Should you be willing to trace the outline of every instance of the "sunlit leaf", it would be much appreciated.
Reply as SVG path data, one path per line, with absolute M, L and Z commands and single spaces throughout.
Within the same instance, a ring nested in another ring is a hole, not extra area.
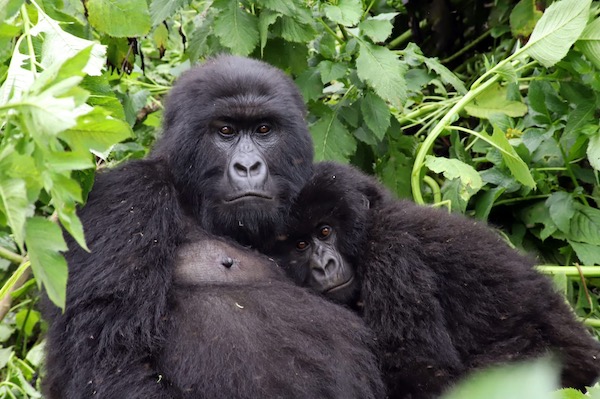
M 600 132 L 598 132 L 590 138 L 587 149 L 587 156 L 591 166 L 597 171 L 600 171 Z
M 428 155 L 425 161 L 425 166 L 434 172 L 443 174 L 445 178 L 450 180 L 457 179 L 460 181 L 461 187 L 459 191 L 460 196 L 465 202 L 482 188 L 483 182 L 478 172 L 471 166 L 457 159 L 451 159 L 440 157 L 436 157 Z
M 346 26 L 353 26 L 359 23 L 362 13 L 362 7 L 361 0 L 338 0 L 336 5 L 330 4 L 326 4 L 324 8 L 325 15 L 333 22 Z
M 354 138 L 340 121 L 335 112 L 330 112 L 322 117 L 313 125 L 310 128 L 313 138 L 315 149 L 315 161 L 332 160 L 347 161 L 349 156 L 355 152 L 356 148 L 356 142 Z
M 367 92 L 364 98 L 361 99 L 360 104 L 362 114 L 365 121 L 370 130 L 374 133 L 379 140 L 382 140 L 386 132 L 390 125 L 390 121 L 391 113 L 386 103 L 378 96 L 370 92 Z
M 588 60 L 589 60 L 600 70 L 600 18 L 596 18 L 593 22 L 586 26 L 575 45 L 581 50 Z
M 29 202 L 27 196 L 27 189 L 23 180 L 12 178 L 3 178 L 0 175 L 0 212 L 4 214 L 15 238 L 15 242 L 22 248 L 24 239 L 26 218 L 33 215 L 34 208 Z
M 88 18 L 90 23 L 95 29 L 114 37 L 136 37 L 143 36 L 149 32 L 152 25 L 147 2 L 144 0 L 129 0 L 125 1 L 115 0 L 87 0 L 86 4 L 88 13 Z
M 519 101 L 508 100 L 507 97 L 508 91 L 507 87 L 497 84 L 490 87 L 480 94 L 471 102 L 465 106 L 465 110 L 469 115 L 486 119 L 490 117 L 494 114 L 502 114 L 514 117 L 519 117 L 525 115 L 528 109 L 526 105 Z
M 237 0 L 215 0 L 212 7 L 217 7 L 221 9 L 214 22 L 214 32 L 219 38 L 222 45 L 233 50 L 236 54 L 247 55 L 251 53 L 259 42 L 258 18 L 239 7 Z
M 360 22 L 358 26 L 363 34 L 367 36 L 376 43 L 383 42 L 391 35 L 393 27 L 392 21 L 398 13 L 382 13 Z

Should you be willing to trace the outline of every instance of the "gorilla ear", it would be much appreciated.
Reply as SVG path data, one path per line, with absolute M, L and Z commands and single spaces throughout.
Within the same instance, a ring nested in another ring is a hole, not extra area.
M 370 209 L 370 200 L 365 196 L 363 196 L 361 202 L 362 206 L 366 209 Z

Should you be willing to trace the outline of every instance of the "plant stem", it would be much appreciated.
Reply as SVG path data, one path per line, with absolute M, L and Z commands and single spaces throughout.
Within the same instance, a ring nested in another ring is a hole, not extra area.
M 0 257 L 8 260 L 13 263 L 17 264 L 21 264 L 25 261 L 24 257 L 20 255 L 1 246 L 0 247 Z
M 600 266 L 561 266 L 545 265 L 536 266 L 536 269 L 545 274 L 552 275 L 559 274 L 563 274 L 570 277 L 579 277 L 582 275 L 585 277 L 600 277 Z
M 446 58 L 442 60 L 441 59 L 439 63 L 446 64 L 461 56 L 461 55 L 465 53 L 474 47 L 486 38 L 491 34 L 491 30 L 488 30 L 457 52 Z

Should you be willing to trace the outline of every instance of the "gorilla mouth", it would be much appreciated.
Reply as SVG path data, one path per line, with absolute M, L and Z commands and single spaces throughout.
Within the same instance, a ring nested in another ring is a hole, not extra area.
M 269 200 L 273 200 L 273 197 L 265 193 L 259 192 L 246 192 L 238 194 L 228 198 L 223 202 L 229 203 L 238 201 L 242 201 L 246 199 L 253 198 L 257 198 Z
M 352 275 L 349 279 L 342 283 L 338 285 L 324 291 L 323 290 L 323 294 L 331 294 L 344 289 L 352 285 L 354 281 L 354 275 Z

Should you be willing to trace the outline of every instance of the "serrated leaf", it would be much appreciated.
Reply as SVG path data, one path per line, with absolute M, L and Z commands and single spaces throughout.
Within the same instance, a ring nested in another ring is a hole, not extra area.
M 356 141 L 337 117 L 336 113 L 330 111 L 323 116 L 314 124 L 310 128 L 314 143 L 315 149 L 315 161 L 330 160 L 336 160 L 346 162 L 351 155 L 356 151 Z
M 400 110 L 406 98 L 406 82 L 404 78 L 406 67 L 398 58 L 396 54 L 386 48 L 374 45 L 361 41 L 359 55 L 356 61 L 357 71 L 359 78 L 373 88 L 376 93 L 385 100 L 390 102 L 394 107 Z
M 600 171 L 600 132 L 598 132 L 590 138 L 587 149 L 587 156 L 591 166 L 597 171 Z
M 552 66 L 562 59 L 581 34 L 585 27 L 588 19 L 591 0 L 563 0 L 553 3 L 546 9 L 543 15 L 536 25 L 527 44 L 522 50 L 546 67 Z
M 323 83 L 322 85 L 320 74 L 318 70 L 314 68 L 310 68 L 305 71 L 299 75 L 295 82 L 298 86 L 300 91 L 306 102 L 318 99 L 322 95 L 323 91 Z
M 49 298 L 60 308 L 64 310 L 66 293 L 66 287 L 68 271 L 66 261 L 61 253 L 67 250 L 67 246 L 63 238 L 61 230 L 58 225 L 40 217 L 32 217 L 27 220 L 26 227 L 26 241 L 29 259 L 31 260 L 31 268 L 38 284 L 44 286 Z
M 95 29 L 114 37 L 140 37 L 145 35 L 149 32 L 152 25 L 146 0 L 129 0 L 125 1 L 115 0 L 87 0 L 88 19 L 90 23 Z
M 428 154 L 425 161 L 425 166 L 434 172 L 443 174 L 446 179 L 450 180 L 455 179 L 459 179 L 461 187 L 459 191 L 459 194 L 462 200 L 468 201 L 470 197 L 479 191 L 483 187 L 483 182 L 478 172 L 470 165 L 456 159 L 451 159 L 440 157 L 435 157 Z
M 266 45 L 268 37 L 269 31 L 269 27 L 276 22 L 277 18 L 279 18 L 281 14 L 277 12 L 269 11 L 271 10 L 266 10 L 261 12 L 259 16 L 258 26 L 260 39 L 260 43 L 261 53 Z
M 169 36 L 169 32 L 165 24 L 159 24 L 154 30 L 152 37 L 155 47 L 159 50 L 160 58 L 164 55 L 168 42 Z
M 125 122 L 121 120 L 115 119 L 107 115 L 99 109 L 95 109 L 90 113 L 79 117 L 75 126 L 61 133 L 59 137 L 67 142 L 73 151 L 92 151 L 98 154 L 105 154 L 115 144 L 123 140 L 132 136 L 132 131 L 129 125 Z
M 488 119 L 493 115 L 498 113 L 514 117 L 524 116 L 527 112 L 528 108 L 524 103 L 507 99 L 508 90 L 506 86 L 495 84 L 486 89 L 485 91 L 474 98 L 472 102 L 465 106 L 465 110 L 469 115 L 484 119 Z
M 150 13 L 152 26 L 156 26 L 165 20 L 171 17 L 181 8 L 189 4 L 189 0 L 152 0 L 150 7 Z
M 587 265 L 600 265 L 600 245 L 596 245 L 592 244 L 575 242 L 568 239 L 569 244 L 571 245 L 578 257 L 582 264 Z
M 215 17 L 214 24 L 214 32 L 219 38 L 222 45 L 230 49 L 237 54 L 246 56 L 252 52 L 258 43 L 259 39 L 258 18 L 239 7 L 237 0 L 215 0 L 212 6 L 220 9 L 219 14 Z
M 454 87 L 457 92 L 461 94 L 466 94 L 467 90 L 464 84 L 455 74 L 442 64 L 436 59 L 425 57 L 423 57 L 422 60 L 426 65 L 430 69 L 434 71 L 439 75 L 443 82 L 447 83 Z
M 283 16 L 278 20 L 276 21 L 273 28 L 273 32 L 277 34 L 286 40 L 291 42 L 304 43 L 313 39 L 316 33 L 316 32 L 311 25 L 302 23 L 293 18 L 287 16 Z
M 333 22 L 346 26 L 353 26 L 359 23 L 362 13 L 362 4 L 361 0 L 338 0 L 337 5 L 328 4 L 324 6 L 324 11 L 327 18 Z
M 376 43 L 383 42 L 391 35 L 393 28 L 392 21 L 398 13 L 382 13 L 360 22 L 358 26 L 362 33 L 368 37 Z
M 62 65 L 66 59 L 74 57 L 83 50 L 91 47 L 91 52 L 87 56 L 82 71 L 91 76 L 98 76 L 102 74 L 102 70 L 105 64 L 106 46 L 93 41 L 83 39 L 64 31 L 57 22 L 41 11 L 38 11 L 38 23 L 32 28 L 31 33 L 36 36 L 44 32 L 44 38 L 42 48 L 41 63 L 46 69 L 53 65 Z
M 586 26 L 581 35 L 576 43 L 577 46 L 587 58 L 589 60 L 600 70 L 600 18 L 596 18 L 593 22 Z
M 576 211 L 575 206 L 575 202 L 572 195 L 566 192 L 560 191 L 552 194 L 546 201 L 546 205 L 549 209 L 549 215 L 558 228 L 563 232 L 568 234 L 570 229 L 571 219 L 574 215 Z
M 535 188 L 536 184 L 532 176 L 528 166 L 519 156 L 510 144 L 503 131 L 495 127 L 491 137 L 492 143 L 501 150 L 500 152 L 505 163 L 517 180 L 524 185 L 531 188 Z
M 390 111 L 385 101 L 375 94 L 368 91 L 363 99 L 360 100 L 360 104 L 361 112 L 366 123 L 369 128 L 381 142 L 391 122 L 390 119 L 391 115 Z
M 27 189 L 23 180 L 12 178 L 0 178 L 0 212 L 4 214 L 13 234 L 16 243 L 22 250 L 24 241 L 26 218 L 33 215 L 34 207 L 29 203 L 27 195 Z
M 325 84 L 338 79 L 343 78 L 348 70 L 348 66 L 344 64 L 327 60 L 323 60 L 316 66 L 320 72 L 322 83 Z
M 491 211 L 495 202 L 506 190 L 504 187 L 496 187 L 482 193 L 482 195 L 478 196 L 477 200 L 475 204 L 475 217 L 481 220 L 487 221 L 489 214 Z
M 29 56 L 19 53 L 18 45 L 13 52 L 6 78 L 0 89 L 0 105 L 7 104 L 10 98 L 13 101 L 18 101 L 22 96 L 22 94 L 28 90 L 34 82 L 35 78 L 35 74 L 32 70 L 21 67 L 29 60 Z
M 600 245 L 600 210 L 579 204 L 576 204 L 577 211 L 571 220 L 571 224 L 569 238 L 574 241 L 596 245 Z

